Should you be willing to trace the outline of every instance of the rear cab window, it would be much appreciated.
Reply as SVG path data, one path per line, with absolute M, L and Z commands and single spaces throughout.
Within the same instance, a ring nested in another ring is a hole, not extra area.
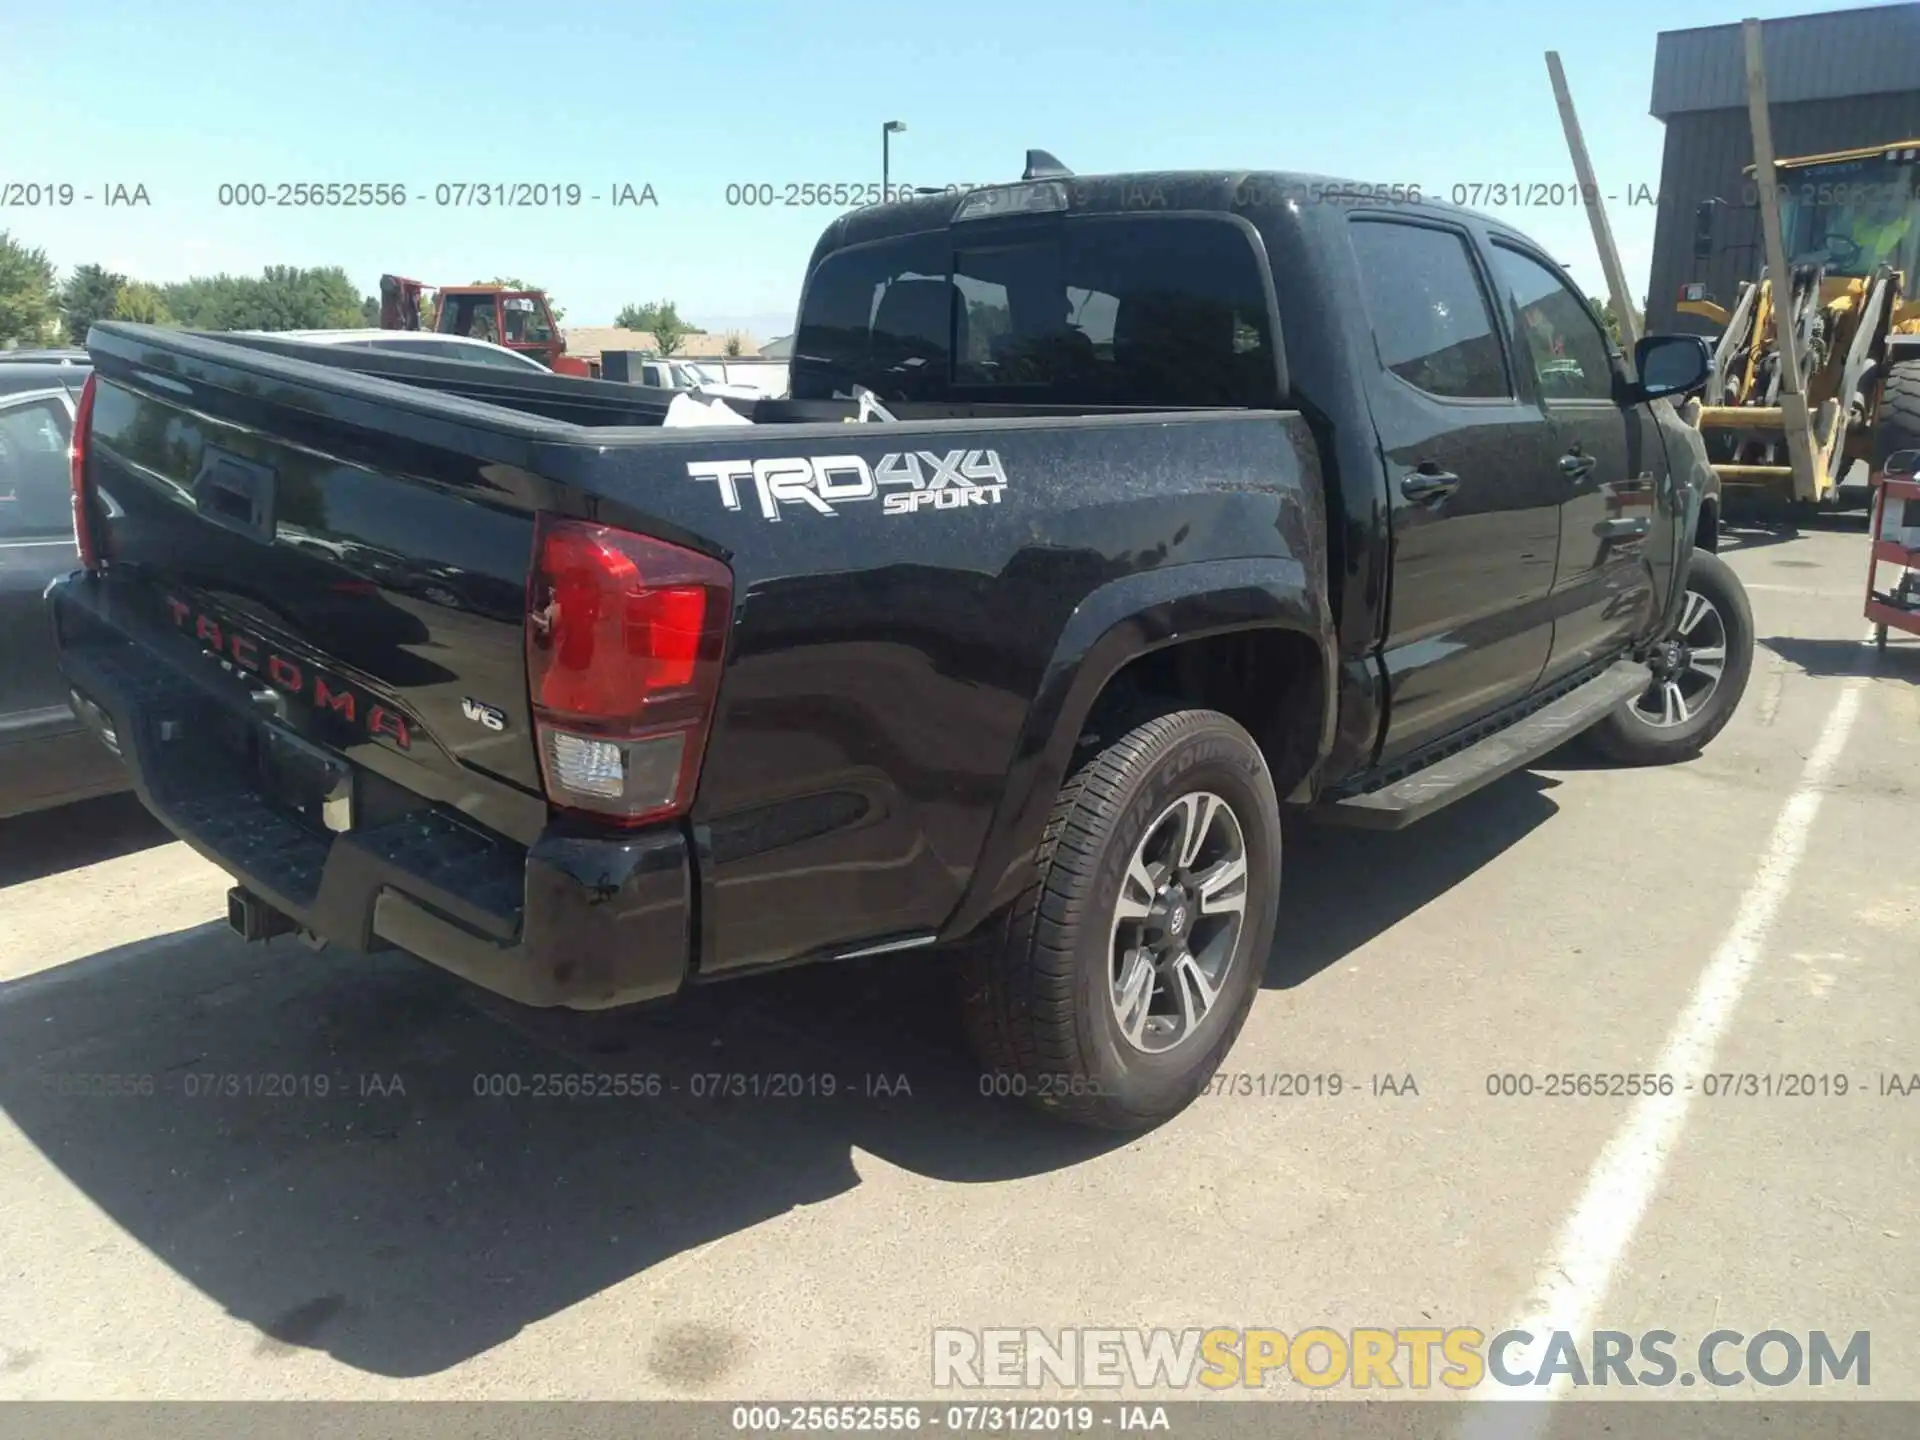
M 1281 400 L 1262 260 L 1245 231 L 1224 217 L 1085 217 L 990 234 L 960 226 L 851 247 L 829 254 L 810 278 L 795 339 L 791 387 L 796 399 L 828 399 L 862 385 L 892 400 L 1136 407 L 1275 407 Z

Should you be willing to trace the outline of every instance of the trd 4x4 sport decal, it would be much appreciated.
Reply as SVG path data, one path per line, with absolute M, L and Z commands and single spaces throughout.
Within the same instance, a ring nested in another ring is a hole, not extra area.
M 872 467 L 860 456 L 790 457 L 694 462 L 687 467 L 692 479 L 714 482 L 727 510 L 742 510 L 742 487 L 750 483 L 764 519 L 779 521 L 782 506 L 801 506 L 831 517 L 842 506 L 880 499 L 885 516 L 910 515 L 922 511 L 1001 503 L 1007 480 L 996 451 L 989 449 L 955 449 L 944 456 L 928 451 L 884 454 Z M 881 487 L 906 487 L 883 492 Z

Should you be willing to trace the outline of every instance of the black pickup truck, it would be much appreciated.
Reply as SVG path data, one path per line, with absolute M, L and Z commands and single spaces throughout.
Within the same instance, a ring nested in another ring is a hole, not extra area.
M 1660 398 L 1698 386 L 1708 358 L 1697 337 L 1643 339 L 1631 374 L 1562 270 L 1521 234 L 1474 214 L 1294 175 L 1211 172 L 1088 177 L 1035 173 L 1004 187 L 880 206 L 836 218 L 809 263 L 785 398 L 727 402 L 729 425 L 664 425 L 671 395 L 634 386 L 110 323 L 94 327 L 73 467 L 84 568 L 49 591 L 62 668 L 76 707 L 124 759 L 141 797 L 174 832 L 236 877 L 230 918 L 251 939 L 295 931 L 359 951 L 398 947 L 528 1005 L 602 1009 L 791 963 L 953 946 L 981 1061 L 1069 1119 L 1124 1128 L 1174 1114 L 1205 1084 L 1243 1024 L 1276 937 L 1283 808 L 1374 827 L 1407 823 L 1581 733 L 1629 763 L 1689 756 L 1725 724 L 1746 681 L 1753 637 L 1744 595 L 1721 561 L 1696 549 L 1703 456 Z

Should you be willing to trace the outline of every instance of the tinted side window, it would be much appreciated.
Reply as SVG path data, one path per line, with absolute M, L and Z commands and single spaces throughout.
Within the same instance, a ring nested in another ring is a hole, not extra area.
M 68 454 L 70 423 L 65 407 L 58 399 L 48 398 L 0 406 L 0 539 L 55 538 L 72 534 L 70 464 Z
M 1428 393 L 1449 398 L 1496 398 L 1511 394 L 1493 317 L 1464 237 L 1457 232 L 1397 222 L 1355 218 L 1349 229 L 1360 273 L 1366 308 L 1383 364 L 1402 379 Z
M 1584 300 L 1538 260 L 1496 242 L 1492 248 L 1494 271 L 1519 314 L 1531 361 L 1544 399 L 1611 399 L 1613 378 L 1607 340 Z

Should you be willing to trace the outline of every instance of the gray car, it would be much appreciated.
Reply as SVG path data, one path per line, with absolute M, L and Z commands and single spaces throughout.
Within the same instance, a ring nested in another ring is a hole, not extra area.
M 75 718 L 58 670 L 42 597 L 48 582 L 79 567 L 71 506 L 69 447 L 78 394 L 91 370 L 84 351 L 0 354 L 0 819 L 129 788 L 124 766 Z

